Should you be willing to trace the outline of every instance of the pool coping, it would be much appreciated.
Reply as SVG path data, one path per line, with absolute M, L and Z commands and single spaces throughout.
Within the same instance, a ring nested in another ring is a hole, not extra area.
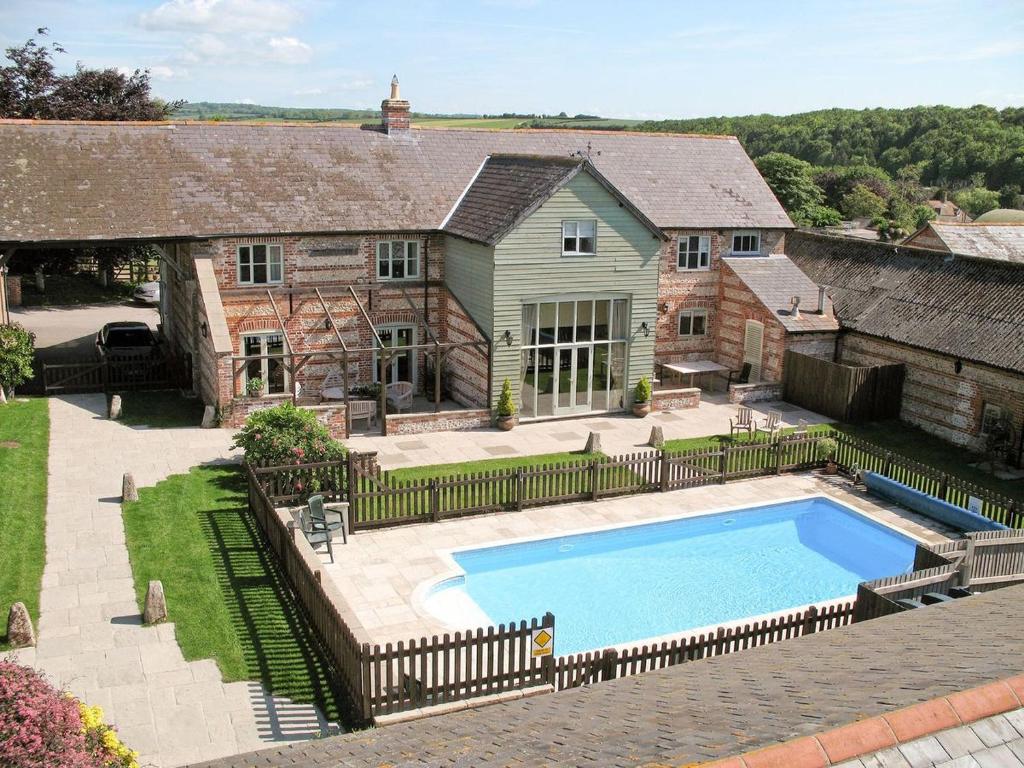
M 861 516 L 890 532 L 905 537 L 916 544 L 928 545 L 927 541 L 912 531 L 898 528 L 870 512 L 860 509 L 824 491 L 820 491 L 738 506 L 717 507 L 686 515 L 671 514 L 640 521 L 610 523 L 551 534 L 541 534 L 441 549 L 433 551 L 450 569 L 441 574 L 424 579 L 410 594 L 410 604 L 417 615 L 439 623 L 450 632 L 466 631 L 468 625 L 465 621 L 455 624 L 430 611 L 425 602 L 428 596 L 446 581 L 465 580 L 466 573 L 453 557 L 456 553 L 524 544 L 535 542 L 694 519 L 733 512 L 741 512 L 761 507 L 783 505 L 789 503 L 823 498 L 856 515 Z M 601 653 L 608 650 L 622 651 L 683 641 L 712 634 L 721 629 L 728 630 L 762 622 L 769 622 L 816 607 L 820 610 L 852 602 L 856 597 L 857 592 L 760 614 L 755 614 L 699 627 L 576 651 L 568 654 L 555 654 L 559 658 Z M 482 626 L 494 626 L 494 622 L 490 621 Z

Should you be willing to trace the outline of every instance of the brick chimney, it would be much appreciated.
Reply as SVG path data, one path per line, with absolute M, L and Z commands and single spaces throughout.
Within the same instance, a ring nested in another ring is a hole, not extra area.
M 392 78 L 390 97 L 382 101 L 381 105 L 382 117 L 382 127 L 387 134 L 406 133 L 410 127 L 410 105 L 408 101 L 401 99 L 397 74 Z

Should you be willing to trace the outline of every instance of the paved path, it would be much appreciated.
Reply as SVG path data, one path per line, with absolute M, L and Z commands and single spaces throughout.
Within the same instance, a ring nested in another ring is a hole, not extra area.
M 50 399 L 51 422 L 45 566 L 40 603 L 38 648 L 18 651 L 19 660 L 35 666 L 89 704 L 100 704 L 127 744 L 141 753 L 140 765 L 165 767 L 252 750 L 271 742 L 310 738 L 327 725 L 314 707 L 269 696 L 259 683 L 224 683 L 213 660 L 186 662 L 175 640 L 173 623 L 149 628 L 141 626 L 121 518 L 120 499 L 122 473 L 130 470 L 141 488 L 202 463 L 228 458 L 231 431 L 190 429 L 156 430 L 133 428 L 103 418 L 105 396 L 81 395 Z
M 1017 586 L 776 644 L 579 689 L 265 751 L 210 763 L 207 768 L 310 766 L 354 768 L 385 765 L 395 768 L 430 766 L 628 766 L 683 765 L 736 754 L 831 728 L 1024 672 L 1024 586 Z
M 584 450 L 590 431 L 601 433 L 603 451 L 613 456 L 648 449 L 647 443 L 652 426 L 662 426 L 666 440 L 730 433 L 729 419 L 736 416 L 737 406 L 728 402 L 725 394 L 705 392 L 698 408 L 653 413 L 642 420 L 627 414 L 608 414 L 582 418 L 521 424 L 508 433 L 494 428 L 455 432 L 441 432 L 407 435 L 355 435 L 344 442 L 355 451 L 377 451 L 380 464 L 386 469 L 434 464 Z M 758 424 L 772 410 L 780 410 L 783 426 L 796 426 L 801 419 L 813 424 L 829 422 L 828 418 L 783 402 L 759 402 L 750 404 Z
M 937 768 L 1024 768 L 1024 708 L 980 720 L 974 723 L 954 728 L 847 762 L 839 764 L 836 768 L 922 768 L 933 766 Z

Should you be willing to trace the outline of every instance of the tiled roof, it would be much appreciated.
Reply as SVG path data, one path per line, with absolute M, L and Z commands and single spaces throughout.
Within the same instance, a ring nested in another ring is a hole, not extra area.
M 980 224 L 931 222 L 929 226 L 951 253 L 995 260 L 1024 263 L 1024 224 L 1018 223 L 996 224 Z
M 736 138 L 609 132 L 524 130 L 508 131 L 413 129 L 401 135 L 334 125 L 187 123 L 97 123 L 0 121 L 0 242 L 182 237 L 293 232 L 436 230 L 489 153 L 569 155 L 590 145 L 595 168 L 661 228 L 789 228 L 792 224 Z
M 767 257 L 730 257 L 723 260 L 768 310 L 772 311 L 788 332 L 837 331 L 840 325 L 834 316 L 831 301 L 826 297 L 824 314 L 817 314 L 819 293 L 818 287 L 800 268 L 784 255 L 774 255 Z M 800 297 L 799 314 L 794 316 L 792 312 L 792 299 L 795 295 Z
M 846 328 L 917 347 L 1024 373 L 1024 266 L 969 258 L 939 258 L 932 252 L 884 243 L 832 237 L 800 231 L 786 235 L 787 254 L 812 279 L 829 288 L 841 326 Z
M 581 168 L 583 160 L 564 156 L 514 155 L 492 155 L 486 160 L 443 226 L 446 232 L 491 245 L 495 244 L 523 218 L 549 197 Z

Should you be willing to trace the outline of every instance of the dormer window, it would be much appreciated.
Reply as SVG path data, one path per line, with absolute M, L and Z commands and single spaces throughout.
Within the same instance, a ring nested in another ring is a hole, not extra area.
M 734 255 L 758 255 L 760 252 L 760 232 L 756 230 L 739 230 L 733 232 L 731 253 Z
M 596 220 L 574 220 L 562 222 L 563 255 L 594 255 L 596 251 Z

